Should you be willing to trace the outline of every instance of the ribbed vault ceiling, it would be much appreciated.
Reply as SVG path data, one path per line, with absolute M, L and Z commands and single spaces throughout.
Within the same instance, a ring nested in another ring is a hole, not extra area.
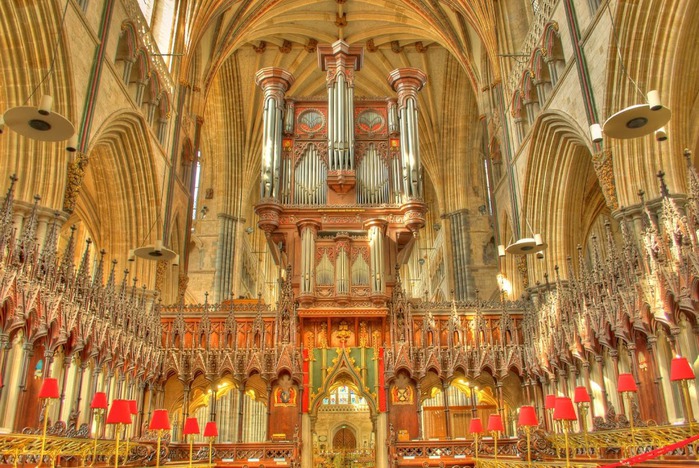
M 325 74 L 319 69 L 315 47 L 319 44 L 329 44 L 341 38 L 351 45 L 365 46 L 363 69 L 356 75 L 355 96 L 395 96 L 387 82 L 388 73 L 397 67 L 415 67 L 427 72 L 429 83 L 421 93 L 421 144 L 425 166 L 432 180 L 440 180 L 445 173 L 446 158 L 442 138 L 447 128 L 450 138 L 462 141 L 475 137 L 469 126 L 476 126 L 478 115 L 475 96 L 482 84 L 480 68 L 485 59 L 492 64 L 495 50 L 495 16 L 493 2 L 489 0 L 469 1 L 337 0 L 253 0 L 245 1 L 203 0 L 191 3 L 188 16 L 183 69 L 188 81 L 195 83 L 201 91 L 200 110 L 205 116 L 205 138 L 225 137 L 224 154 L 235 154 L 236 161 L 218 161 L 214 163 L 226 178 L 241 176 L 240 183 L 249 184 L 259 166 L 262 94 L 254 84 L 254 72 L 266 66 L 280 66 L 295 75 L 295 83 L 286 95 L 297 97 L 326 96 Z M 216 103 L 222 100 L 234 103 L 241 111 L 232 115 Z M 468 124 L 455 131 L 454 119 L 461 119 Z M 496 79 L 498 72 L 493 67 L 491 79 Z M 452 104 L 455 100 L 461 103 L 457 108 Z

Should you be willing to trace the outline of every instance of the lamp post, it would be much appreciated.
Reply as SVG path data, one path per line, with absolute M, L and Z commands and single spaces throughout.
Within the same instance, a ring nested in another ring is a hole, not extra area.
M 497 462 L 497 451 L 498 432 L 504 432 L 504 428 L 502 420 L 502 416 L 499 414 L 490 414 L 488 424 L 487 430 L 491 432 L 494 440 L 494 458 Z
M 685 414 L 685 420 L 689 426 L 690 436 L 693 436 L 693 413 L 690 396 L 689 394 L 688 381 L 695 379 L 695 374 L 686 357 L 681 357 L 679 356 L 672 359 L 670 373 L 670 381 L 679 381 L 683 391 L 683 397 L 684 403 L 683 407 Z
M 38 461 L 37 468 L 42 465 L 45 448 L 46 436 L 48 420 L 48 413 L 51 400 L 59 398 L 58 380 L 54 378 L 44 378 L 38 397 L 40 399 L 45 399 L 44 422 L 41 443 L 40 456 Z
M 101 417 L 108 407 L 107 397 L 105 392 L 96 392 L 93 397 L 90 407 L 94 412 L 95 424 L 95 433 L 93 436 L 93 449 L 91 466 L 94 466 L 96 460 L 97 442 L 100 431 L 100 423 Z
M 163 431 L 169 431 L 171 427 L 168 415 L 168 411 L 165 409 L 157 409 L 153 411 L 153 412 L 149 426 L 149 430 L 153 430 L 157 431 L 157 443 L 156 464 L 156 468 L 160 468 L 160 454 L 161 440 Z
M 570 466 L 568 433 L 570 429 L 570 422 L 577 419 L 573 405 L 573 403 L 571 399 L 567 397 L 557 397 L 553 415 L 553 419 L 561 422 L 563 433 L 564 433 L 565 447 L 566 467 L 569 468 Z
M 194 417 L 190 417 L 186 419 L 183 431 L 183 434 L 185 437 L 189 436 L 190 447 L 189 460 L 189 468 L 193 467 L 192 466 L 193 448 L 193 436 L 199 434 L 200 431 L 197 419 Z
M 131 424 L 131 414 L 128 400 L 117 399 L 113 401 L 107 417 L 106 424 L 116 424 L 115 435 L 115 468 L 118 468 L 119 458 L 119 438 L 123 423 L 124 424 Z
M 578 407 L 578 411 L 580 415 L 582 432 L 583 431 L 586 449 L 586 453 L 591 456 L 589 452 L 589 443 L 587 431 L 587 421 L 586 419 L 591 399 L 586 387 L 582 386 L 575 387 L 574 397 L 574 401 Z
M 471 418 L 469 426 L 469 431 L 474 437 L 475 445 L 475 449 L 476 467 L 478 464 L 478 452 L 479 454 L 478 445 L 478 439 L 480 435 L 484 432 L 481 420 L 480 418 Z
M 632 443 L 633 445 L 635 442 L 635 436 L 634 421 L 631 397 L 631 393 L 637 392 L 638 390 L 633 374 L 625 373 L 619 375 L 617 388 L 618 392 L 623 394 L 626 398 L 627 402 Z
M 209 421 L 205 426 L 204 432 L 203 436 L 209 439 L 209 467 L 211 466 L 212 460 L 212 445 L 213 441 L 218 435 L 217 425 L 215 421 Z
M 527 442 L 527 458 L 528 466 L 531 466 L 530 434 L 531 428 L 538 426 L 538 422 L 536 414 L 535 407 L 526 405 L 520 408 L 518 420 L 518 425 L 524 428 L 526 434 Z
M 129 452 L 129 446 L 130 438 L 133 434 L 132 433 L 131 426 L 128 426 L 125 433 L 126 437 L 126 462 L 128 462 Z M 137 401 L 135 400 L 128 400 L 129 408 L 130 415 L 131 415 L 135 418 L 138 412 Z

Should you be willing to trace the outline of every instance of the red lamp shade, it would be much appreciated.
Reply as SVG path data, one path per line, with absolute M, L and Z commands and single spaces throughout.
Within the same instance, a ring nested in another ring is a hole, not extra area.
M 156 409 L 153 413 L 149 426 L 149 430 L 170 430 L 171 428 L 167 409 Z
M 520 407 L 518 421 L 518 426 L 538 426 L 538 421 L 536 413 L 535 408 L 532 406 L 525 405 L 525 406 Z
M 577 418 L 573 404 L 572 400 L 567 397 L 557 397 L 554 410 L 553 415 L 554 420 L 576 420 Z
M 130 414 L 135 415 L 138 413 L 137 402 L 136 400 L 128 400 L 129 402 L 129 406 Z
M 215 421 L 210 421 L 206 423 L 204 431 L 204 437 L 217 437 L 218 433 L 217 426 Z
M 545 409 L 549 410 L 550 409 L 555 409 L 555 405 L 556 397 L 554 394 L 549 394 L 551 395 L 546 395 L 545 400 Z
M 482 422 L 480 418 L 474 418 L 470 420 L 469 431 L 470 433 L 479 434 L 483 433 L 484 432 Z
M 503 432 L 504 430 L 502 419 L 500 414 L 490 414 L 489 418 L 487 430 L 490 431 L 494 431 Z
M 618 392 L 637 392 L 638 389 L 634 378 L 632 374 L 625 373 L 627 374 L 620 374 L 618 380 Z
M 96 392 L 93 397 L 90 407 L 92 409 L 107 409 L 108 407 L 107 397 L 105 392 Z
M 574 402 L 577 403 L 587 403 L 591 402 L 591 399 L 586 387 L 582 386 L 579 386 L 575 388 L 574 397 Z
M 183 432 L 183 435 L 188 435 L 199 434 L 200 430 L 197 419 L 194 417 L 190 417 L 186 419 Z
M 468 427 L 468 431 L 472 434 L 483 434 L 483 423 L 481 422 L 481 418 L 473 418 L 469 424 Z
M 106 424 L 131 424 L 131 415 L 128 400 L 117 399 L 113 401 L 107 417 Z
M 670 373 L 670 381 L 691 380 L 695 378 L 695 375 L 686 357 L 677 357 L 672 359 Z
M 56 378 L 44 378 L 42 384 L 38 397 L 38 398 L 43 399 L 49 398 L 54 399 L 59 398 L 58 382 Z

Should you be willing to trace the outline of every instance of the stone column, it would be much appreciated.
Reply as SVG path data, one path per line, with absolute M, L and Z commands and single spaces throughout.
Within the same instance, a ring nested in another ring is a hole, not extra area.
M 376 468 L 389 468 L 388 458 L 387 433 L 388 421 L 387 412 L 377 414 L 376 423 L 376 439 L 375 443 L 376 459 Z
M 449 221 L 449 227 L 448 231 L 450 243 L 451 257 L 454 292 L 456 300 L 464 300 L 473 299 L 475 295 L 475 280 L 473 276 L 471 265 L 472 264 L 471 257 L 471 231 L 472 229 L 468 210 L 461 210 L 444 215 Z
M 313 465 L 313 443 L 312 434 L 311 419 L 308 413 L 303 413 L 301 420 L 303 445 L 301 448 L 301 468 L 315 468 Z
M 444 382 L 442 382 L 443 397 L 445 412 L 446 437 L 449 441 L 452 437 L 451 435 L 450 412 L 450 407 L 448 395 L 448 390 L 449 386 Z

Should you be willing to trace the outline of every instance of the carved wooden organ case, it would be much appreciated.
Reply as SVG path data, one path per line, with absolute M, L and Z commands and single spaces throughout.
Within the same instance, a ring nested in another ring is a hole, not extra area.
M 265 231 L 270 249 L 280 266 L 291 271 L 294 296 L 298 299 L 302 339 L 307 347 L 359 346 L 360 318 L 369 337 L 378 330 L 381 344 L 390 338 L 384 323 L 394 281 L 394 266 L 407 260 L 418 230 L 424 226 L 426 209 L 422 196 L 422 171 L 419 154 L 417 93 L 426 84 L 426 76 L 420 70 L 409 68 L 393 70 L 387 81 L 398 96 L 375 98 L 355 97 L 355 73 L 362 69 L 363 49 L 338 40 L 333 45 L 318 46 L 319 67 L 326 73 L 327 99 L 286 96 L 294 81 L 293 76 L 281 68 L 263 68 L 255 77 L 265 95 L 264 132 L 261 171 L 260 200 L 256 207 L 259 227 Z

